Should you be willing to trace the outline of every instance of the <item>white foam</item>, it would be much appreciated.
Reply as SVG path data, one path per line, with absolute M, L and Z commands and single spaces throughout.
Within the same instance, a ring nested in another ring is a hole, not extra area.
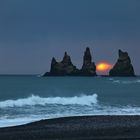
M 135 82 L 140 83 L 140 79 Z
M 132 81 L 122 81 L 123 84 L 129 84 L 136 83 L 140 83 L 140 80 L 134 80 Z
M 113 83 L 120 83 L 120 80 L 114 80 Z
M 77 112 L 76 114 L 76 110 L 73 110 L 69 112 L 65 111 L 63 111 L 63 113 L 46 114 L 44 113 L 45 114 L 35 115 L 29 115 L 25 117 L 22 116 L 18 117 L 18 116 L 14 118 L 4 117 L 4 116 L 0 118 L 0 127 L 16 126 L 19 125 L 26 124 L 31 122 L 38 121 L 44 119 L 48 119 L 64 117 L 77 116 L 92 116 L 97 115 L 95 116 L 102 115 L 140 115 L 140 107 L 134 107 L 128 106 L 120 107 L 104 106 L 100 106 L 99 104 L 100 107 L 96 109 L 93 109 L 93 108 L 90 110 L 85 109 L 85 107 L 81 108 L 83 109 L 83 112 L 77 110 Z M 87 108 L 89 108 L 88 106 Z
M 41 120 L 37 118 L 36 119 L 24 117 L 25 118 L 21 118 L 7 119 L 0 119 L 0 128 L 5 127 L 16 126 L 25 124 L 36 121 Z
M 50 97 L 46 98 L 38 96 L 33 95 L 27 98 L 19 99 L 15 100 L 11 100 L 1 101 L 0 104 L 0 108 L 10 107 L 14 107 L 17 106 L 15 107 L 29 106 L 40 105 L 45 106 L 47 104 L 56 104 L 69 105 L 73 104 L 82 105 L 87 105 L 89 106 L 93 104 L 97 104 L 98 100 L 97 102 L 97 94 L 92 94 L 94 95 L 85 95 L 70 97 Z
M 124 80 L 126 81 L 114 80 L 113 83 L 124 84 L 131 84 L 140 83 L 140 80 L 126 80 L 128 81 Z
M 109 78 L 110 81 L 115 80 L 113 78 Z

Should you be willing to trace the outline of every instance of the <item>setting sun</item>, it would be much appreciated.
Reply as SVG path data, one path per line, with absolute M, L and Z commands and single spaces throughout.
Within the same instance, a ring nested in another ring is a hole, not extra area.
M 108 62 L 100 62 L 102 63 L 98 63 L 97 66 L 97 71 L 102 72 L 110 70 L 112 68 L 112 64 L 106 63 Z

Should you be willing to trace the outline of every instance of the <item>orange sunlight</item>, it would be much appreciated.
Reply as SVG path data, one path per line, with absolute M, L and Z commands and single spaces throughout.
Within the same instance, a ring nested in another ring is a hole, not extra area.
M 113 67 L 113 65 L 106 62 L 101 62 L 97 64 L 97 71 L 101 72 L 105 72 L 109 70 Z

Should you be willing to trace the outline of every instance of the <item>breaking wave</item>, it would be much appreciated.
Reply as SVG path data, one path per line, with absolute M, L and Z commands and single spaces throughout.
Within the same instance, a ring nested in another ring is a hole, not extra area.
M 23 98 L 15 100 L 11 100 L 1 101 L 0 104 L 0 108 L 10 107 L 14 107 L 31 106 L 40 105 L 44 106 L 48 104 L 53 104 L 70 105 L 74 104 L 77 105 L 85 105 L 90 106 L 94 104 L 97 104 L 98 100 L 97 99 L 98 95 L 96 94 L 92 94 L 94 95 L 85 95 L 70 97 L 46 97 L 46 98 L 34 95 L 31 96 L 27 98 Z

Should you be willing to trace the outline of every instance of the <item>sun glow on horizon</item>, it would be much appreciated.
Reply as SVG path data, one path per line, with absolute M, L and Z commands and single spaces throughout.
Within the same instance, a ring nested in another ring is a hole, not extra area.
M 105 72 L 109 70 L 113 67 L 113 65 L 107 62 L 101 62 L 97 64 L 97 71 L 100 72 Z

